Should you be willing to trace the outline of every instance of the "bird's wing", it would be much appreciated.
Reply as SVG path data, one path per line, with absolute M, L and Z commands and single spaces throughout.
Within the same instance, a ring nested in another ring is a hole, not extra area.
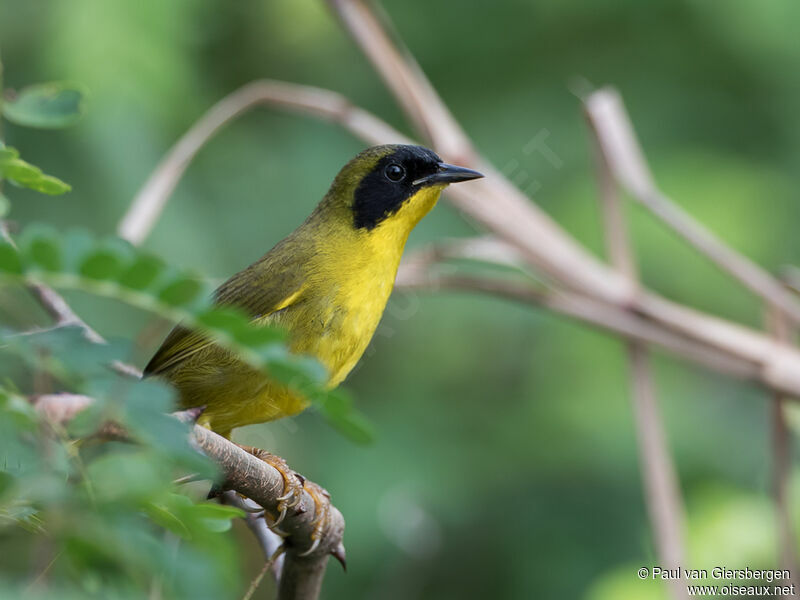
M 305 280 L 296 262 L 285 260 L 271 253 L 259 261 L 232 277 L 215 291 L 215 303 L 222 306 L 234 306 L 242 309 L 254 319 L 261 319 L 290 306 L 299 300 L 305 287 Z M 170 333 L 143 371 L 145 375 L 161 374 L 182 362 L 192 355 L 214 342 L 206 336 L 178 324 Z

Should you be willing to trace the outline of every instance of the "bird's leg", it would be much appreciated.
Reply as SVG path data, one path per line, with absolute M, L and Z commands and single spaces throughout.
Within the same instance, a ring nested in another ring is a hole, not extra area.
M 282 496 L 278 500 L 278 507 L 279 514 L 270 527 L 272 529 L 276 528 L 284 519 L 289 509 L 298 506 L 302 501 L 302 493 L 304 488 L 305 480 L 302 476 L 291 469 L 283 458 L 256 447 L 247 446 L 236 444 L 241 448 L 250 454 L 265 462 L 277 470 L 283 478 L 284 488 Z M 301 505 L 300 510 L 303 510 Z

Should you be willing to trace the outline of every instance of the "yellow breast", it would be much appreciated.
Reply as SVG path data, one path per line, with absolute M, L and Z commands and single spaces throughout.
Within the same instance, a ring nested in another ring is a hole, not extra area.
M 405 240 L 394 240 L 390 243 L 379 243 L 372 235 L 361 239 L 340 239 L 335 248 L 329 249 L 313 267 L 308 289 L 296 310 L 288 311 L 277 321 L 288 327 L 291 333 L 292 351 L 315 356 L 329 371 L 328 387 L 332 388 L 338 385 L 352 369 L 365 351 L 379 323 L 392 290 Z M 347 260 L 334 260 L 335 255 L 348 256 Z M 350 245 L 357 245 L 360 251 L 354 253 Z

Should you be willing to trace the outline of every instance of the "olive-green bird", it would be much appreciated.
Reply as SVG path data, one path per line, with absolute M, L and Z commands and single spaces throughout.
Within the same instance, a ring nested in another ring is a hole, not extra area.
M 373 336 L 391 292 L 405 244 L 413 227 L 432 209 L 447 184 L 483 177 L 477 171 L 444 163 L 433 151 L 419 146 L 385 144 L 362 151 L 339 172 L 326 195 L 304 223 L 252 265 L 232 276 L 215 291 L 215 303 L 243 308 L 257 324 L 276 324 L 289 331 L 289 347 L 292 352 L 314 356 L 327 368 L 329 389 L 338 385 L 357 363 Z M 233 428 L 296 414 L 309 405 L 306 399 L 242 361 L 201 334 L 179 326 L 172 331 L 146 367 L 145 374 L 162 376 L 177 389 L 182 407 L 206 407 L 199 422 L 227 438 Z M 277 457 L 261 452 L 253 452 L 280 469 L 289 488 L 294 480 Z

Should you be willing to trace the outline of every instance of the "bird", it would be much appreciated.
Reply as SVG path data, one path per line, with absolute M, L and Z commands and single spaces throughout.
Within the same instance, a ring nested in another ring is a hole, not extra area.
M 356 365 L 369 344 L 387 304 L 409 233 L 436 204 L 443 189 L 450 184 L 484 177 L 475 170 L 446 163 L 432 150 L 416 145 L 394 144 L 369 147 L 358 154 L 339 171 L 327 192 L 305 222 L 254 263 L 229 278 L 214 292 L 213 301 L 217 306 L 234 307 L 245 312 L 255 325 L 274 325 L 287 330 L 290 352 L 315 357 L 327 370 L 326 388 L 336 388 Z M 202 333 L 180 324 L 172 330 L 144 369 L 144 375 L 160 377 L 176 388 L 181 408 L 205 407 L 198 423 L 229 439 L 233 429 L 300 413 L 310 403 L 301 393 L 249 365 Z M 261 449 L 241 446 L 274 467 L 283 475 L 285 491 L 272 527 L 278 526 L 302 489 L 308 491 L 318 508 L 326 506 L 327 492 L 291 472 L 282 458 Z M 322 532 L 321 515 L 312 536 L 314 550 Z

